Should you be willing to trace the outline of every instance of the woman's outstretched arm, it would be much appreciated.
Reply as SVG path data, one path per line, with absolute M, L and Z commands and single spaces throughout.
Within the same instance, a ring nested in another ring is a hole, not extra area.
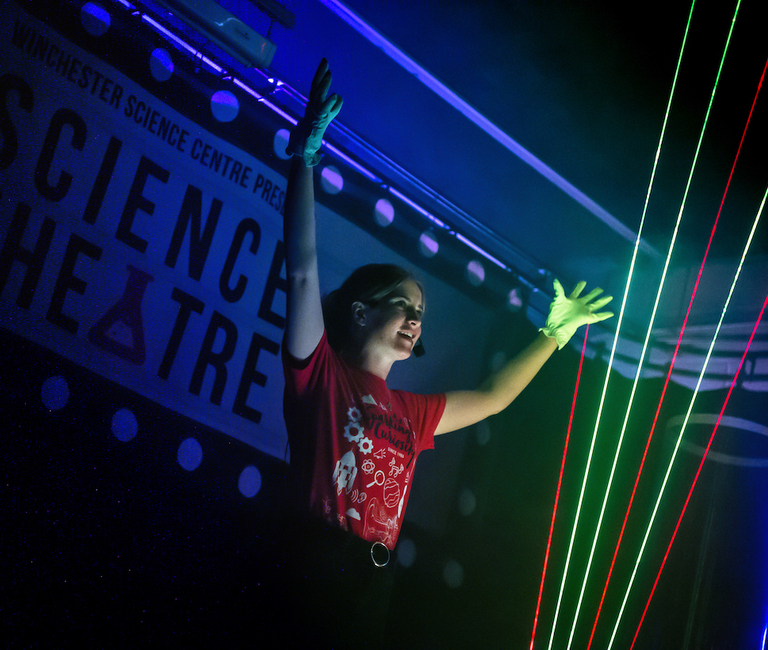
M 442 434 L 469 426 L 499 412 L 508 406 L 531 381 L 556 349 L 562 348 L 581 325 L 602 321 L 612 316 L 611 312 L 594 313 L 610 301 L 611 297 L 596 298 L 603 290 L 595 289 L 584 297 L 579 297 L 586 283 L 580 282 L 570 296 L 566 297 L 560 283 L 555 279 L 555 298 L 551 305 L 546 324 L 535 340 L 497 372 L 489 378 L 476 390 L 450 392 L 446 394 L 445 410 L 435 433 Z
M 284 209 L 284 233 L 288 287 L 287 310 L 287 319 L 284 343 L 289 354 L 299 359 L 308 358 L 318 345 L 324 329 L 317 259 L 313 168 L 319 160 L 318 153 L 326 127 L 339 111 L 343 101 L 336 94 L 326 97 L 332 80 L 327 62 L 323 59 L 314 77 L 304 118 L 297 124 L 291 135 L 288 151 L 292 156 Z

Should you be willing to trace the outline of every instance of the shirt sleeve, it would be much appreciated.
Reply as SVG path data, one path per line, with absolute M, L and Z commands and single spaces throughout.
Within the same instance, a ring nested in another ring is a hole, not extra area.
M 289 354 L 285 345 L 282 346 L 282 358 L 285 381 L 286 392 L 295 396 L 299 396 L 321 383 L 325 384 L 328 363 L 331 361 L 330 348 L 327 342 L 327 335 L 324 331 L 316 349 L 305 359 L 298 359 Z
M 445 393 L 427 395 L 398 391 L 408 407 L 417 440 L 417 449 L 420 451 L 424 449 L 433 449 L 435 432 L 444 412 L 446 401 Z

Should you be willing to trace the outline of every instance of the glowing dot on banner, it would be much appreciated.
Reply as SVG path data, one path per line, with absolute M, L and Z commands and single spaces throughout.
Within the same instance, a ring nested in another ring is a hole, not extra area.
M 138 429 L 138 424 L 135 416 L 133 412 L 125 407 L 115 412 L 112 419 L 111 429 L 114 436 L 119 440 L 123 442 L 129 442 L 136 436 Z
M 490 426 L 487 421 L 483 420 L 476 425 L 475 431 L 476 437 L 478 444 L 482 446 L 486 445 L 490 441 L 491 435 L 491 431 Z
M 474 286 L 479 286 L 484 282 L 485 276 L 485 272 L 481 263 L 476 260 L 471 260 L 466 267 L 466 276 L 469 282 Z
M 398 541 L 397 550 L 397 561 L 403 566 L 407 568 L 411 567 L 414 563 L 416 558 L 416 544 L 410 539 L 402 539 Z
M 187 438 L 179 446 L 177 454 L 177 459 L 179 463 L 185 470 L 192 471 L 198 468 L 202 461 L 203 454 L 201 444 L 194 438 Z
M 225 90 L 220 90 L 213 94 L 210 101 L 211 106 L 211 110 L 215 118 L 221 122 L 227 122 L 231 121 L 237 117 L 239 110 L 239 102 L 237 98 L 232 92 Z
M 68 384 L 65 378 L 61 376 L 52 376 L 45 380 L 41 388 L 41 398 L 46 408 L 52 411 L 56 411 L 64 407 L 68 402 L 70 395 Z
M 321 183 L 324 191 L 330 194 L 338 194 L 343 188 L 343 179 L 339 170 L 332 165 L 329 165 L 321 171 Z
M 149 63 L 152 77 L 158 81 L 166 81 L 172 76 L 174 69 L 174 65 L 169 53 L 164 48 L 157 48 L 151 53 Z
M 246 497 L 250 498 L 258 494 L 261 488 L 262 480 L 260 472 L 255 466 L 249 465 L 243 469 L 240 475 L 238 483 L 238 487 L 241 493 Z
M 515 287 L 509 292 L 508 297 L 508 301 L 507 305 L 508 309 L 514 312 L 519 311 L 523 306 L 523 295 L 521 287 Z
M 450 560 L 444 565 L 443 576 L 444 580 L 447 585 L 452 588 L 457 588 L 462 585 L 464 578 L 464 571 L 462 566 L 454 560 Z
M 85 30 L 92 36 L 101 36 L 109 29 L 111 22 L 110 14 L 102 7 L 92 2 L 87 2 L 82 7 L 80 13 L 80 20 Z
M 393 205 L 386 199 L 382 198 L 377 201 L 374 210 L 374 217 L 377 224 L 382 227 L 387 227 L 393 222 L 395 214 Z
M 466 487 L 460 492 L 458 505 L 460 513 L 464 516 L 469 516 L 475 511 L 477 502 L 474 493 Z
M 432 257 L 439 251 L 439 245 L 434 235 L 430 231 L 425 231 L 420 237 L 420 252 L 426 257 Z
M 507 357 L 506 353 L 502 350 L 498 350 L 490 356 L 489 361 L 489 368 L 492 372 L 496 372 L 500 370 L 504 366 L 507 361 Z
M 290 132 L 286 129 L 280 129 L 275 134 L 273 141 L 273 147 L 276 155 L 281 159 L 286 160 L 290 158 L 290 155 L 285 152 L 286 148 L 289 142 Z

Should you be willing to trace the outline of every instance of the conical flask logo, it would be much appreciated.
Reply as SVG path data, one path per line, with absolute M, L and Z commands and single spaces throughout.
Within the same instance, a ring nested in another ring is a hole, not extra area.
M 128 264 L 129 275 L 123 295 L 88 332 L 88 340 L 95 345 L 119 357 L 138 365 L 142 364 L 146 358 L 146 354 L 141 306 L 148 283 L 154 279 L 151 275 Z

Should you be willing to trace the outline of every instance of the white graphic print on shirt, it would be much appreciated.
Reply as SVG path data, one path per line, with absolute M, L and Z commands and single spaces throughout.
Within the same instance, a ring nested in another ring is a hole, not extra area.
M 367 501 L 364 509 L 363 536 L 372 536 L 391 546 L 397 538 L 398 522 L 405 500 L 413 468 L 412 463 L 415 452 L 415 438 L 410 421 L 395 414 L 391 406 L 380 403 L 369 394 L 362 398 L 360 406 L 350 406 L 347 412 L 347 422 L 343 429 L 343 437 L 349 444 L 349 448 L 337 462 L 333 475 L 333 481 L 337 494 L 345 500 L 347 506 L 339 511 L 346 513 L 346 517 L 361 521 L 361 512 L 356 506 Z M 339 521 L 346 528 L 346 521 Z

